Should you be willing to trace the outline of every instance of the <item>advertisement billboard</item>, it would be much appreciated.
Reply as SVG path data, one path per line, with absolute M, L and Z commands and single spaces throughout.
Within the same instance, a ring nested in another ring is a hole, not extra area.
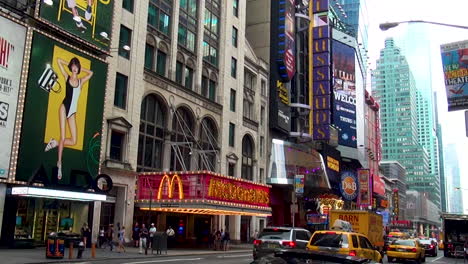
M 91 43 L 103 49 L 109 49 L 112 26 L 113 10 L 114 0 L 62 0 L 58 1 L 53 1 L 52 5 L 45 4 L 41 2 L 39 13 L 40 18 L 61 28 L 77 36 L 82 39 Z
M 372 186 L 371 182 L 372 178 L 371 178 L 369 169 L 359 169 L 357 172 L 358 176 L 359 186 L 358 205 L 363 206 L 368 206 L 372 205 Z
M 98 173 L 103 110 L 107 73 L 107 64 L 39 33 L 34 32 L 23 116 L 22 129 L 19 150 L 16 179 L 23 181 L 42 181 L 59 185 L 71 187 L 92 185 Z
M 355 52 L 354 48 L 333 39 L 332 44 L 333 58 L 332 56 L 334 105 L 333 110 L 333 122 L 339 129 L 339 137 L 338 141 L 339 145 L 357 148 L 356 125 L 356 98 L 355 75 Z
M 351 171 L 343 171 L 341 174 L 341 179 L 340 190 L 342 195 L 345 200 L 351 201 L 355 199 L 358 196 L 359 186 L 358 180 L 357 180 L 355 172 Z
M 0 46 L 0 136 L 0 178 L 7 178 L 9 173 L 9 169 L 15 124 L 18 97 L 25 44 L 26 28 L 6 18 L 0 16 Z
M 278 55 L 277 60 L 279 67 L 279 74 L 281 82 L 289 82 L 293 77 L 295 73 L 295 7 L 294 0 L 287 0 L 285 1 L 280 1 L 279 6 L 279 11 L 278 46 Z
M 453 111 L 465 109 L 468 109 L 468 40 L 441 45 L 442 60 L 448 104 L 448 111 Z

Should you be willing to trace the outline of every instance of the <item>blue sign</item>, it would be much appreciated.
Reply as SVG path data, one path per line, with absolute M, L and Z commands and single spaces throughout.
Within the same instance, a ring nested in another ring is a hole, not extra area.
M 354 200 L 357 196 L 359 192 L 358 182 L 357 180 L 356 173 L 352 171 L 343 171 L 341 175 L 341 179 L 340 190 L 342 195 L 344 199 L 349 201 Z

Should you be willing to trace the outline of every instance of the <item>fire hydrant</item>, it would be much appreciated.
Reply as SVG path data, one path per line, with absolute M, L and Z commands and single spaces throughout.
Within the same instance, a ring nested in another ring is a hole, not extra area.
M 77 259 L 81 259 L 84 251 L 85 250 L 84 243 L 82 240 L 79 244 L 78 249 L 77 255 Z

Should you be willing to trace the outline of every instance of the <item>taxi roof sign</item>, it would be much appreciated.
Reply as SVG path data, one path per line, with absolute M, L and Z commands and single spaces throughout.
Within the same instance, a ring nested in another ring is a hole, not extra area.
M 351 223 L 349 222 L 338 219 L 333 223 L 333 227 L 332 225 L 331 230 L 337 230 L 349 232 L 353 232 L 353 229 Z

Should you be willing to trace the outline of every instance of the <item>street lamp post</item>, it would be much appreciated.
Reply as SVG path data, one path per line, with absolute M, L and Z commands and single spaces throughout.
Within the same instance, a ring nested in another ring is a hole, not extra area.
M 379 25 L 379 28 L 383 31 L 385 31 L 391 28 L 393 28 L 403 23 L 422 23 L 438 25 L 452 27 L 464 29 L 468 29 L 468 26 L 457 25 L 444 23 L 434 22 L 430 21 L 418 20 L 407 20 L 409 21 L 393 22 L 386 22 Z

